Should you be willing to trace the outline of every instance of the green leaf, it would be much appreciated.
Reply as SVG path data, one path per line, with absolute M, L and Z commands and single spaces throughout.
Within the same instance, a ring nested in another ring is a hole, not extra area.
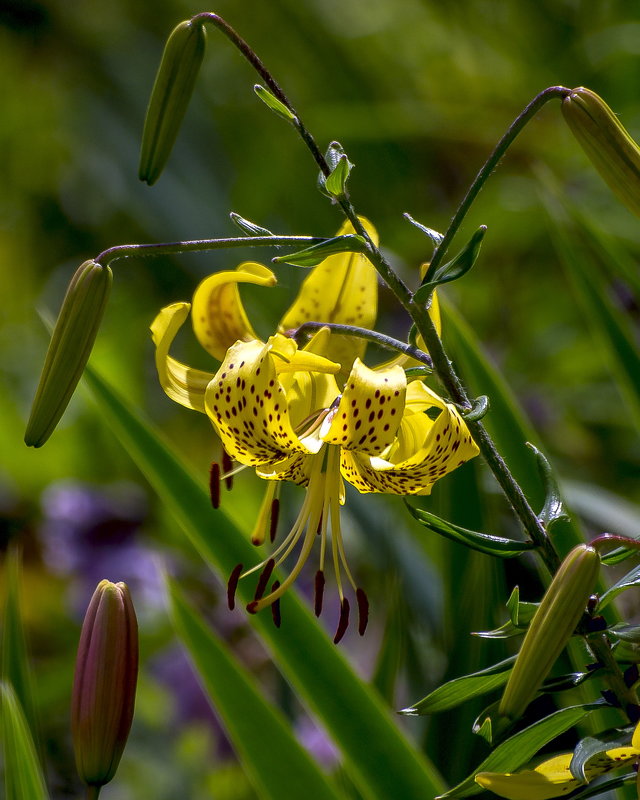
M 0 682 L 0 698 L 2 741 L 3 747 L 6 800 L 47 800 L 48 794 L 43 775 L 40 767 L 35 748 L 23 711 L 12 687 L 4 682 Z
M 603 704 L 599 701 L 563 709 L 530 726 L 502 742 L 490 754 L 466 779 L 440 797 L 465 797 L 480 793 L 483 789 L 475 782 L 475 775 L 480 772 L 512 772 L 518 769 L 531 759 L 542 747 L 575 725 Z
M 534 547 L 532 542 L 522 542 L 469 530 L 453 524 L 428 511 L 417 508 L 405 502 L 408 509 L 414 518 L 423 525 L 433 531 L 445 537 L 461 543 L 475 550 L 500 558 L 513 558 Z
M 303 786 L 306 800 L 338 800 L 338 795 L 306 750 L 301 746 L 291 731 L 291 726 L 278 709 L 266 700 L 250 674 L 233 655 L 226 644 L 206 626 L 199 615 L 188 605 L 174 581 L 168 580 L 171 615 L 176 629 L 196 668 L 205 690 L 220 717 L 246 772 L 260 797 L 266 800 L 298 800 Z
M 470 410 L 464 412 L 463 416 L 466 421 L 476 421 L 481 419 L 488 413 L 490 406 L 490 399 L 485 395 L 481 395 L 480 397 L 476 398 Z
M 278 116 L 288 122 L 296 122 L 297 119 L 295 115 L 287 106 L 268 90 L 260 84 L 256 84 L 253 88 L 257 96 Z
M 539 516 L 540 519 L 547 529 L 553 523 L 560 519 L 568 520 L 569 516 L 566 512 L 555 475 L 549 462 L 543 453 L 531 443 L 526 443 L 533 452 L 536 458 L 540 475 L 545 491 L 545 502 Z
M 516 656 L 512 656 L 498 663 L 480 671 L 451 680 L 434 690 L 424 698 L 410 707 L 403 709 L 400 713 L 408 715 L 423 715 L 435 713 L 453 708 L 473 698 L 489 692 L 503 685 L 507 681 Z
M 36 718 L 33 697 L 33 686 L 28 657 L 20 604 L 21 562 L 21 553 L 17 547 L 11 547 L 6 554 L 4 581 L 6 588 L 4 615 L 4 628 L 2 640 L 2 679 L 12 687 L 23 710 L 26 719 L 32 731 L 35 731 Z
M 405 212 L 402 216 L 406 219 L 413 225 L 425 234 L 433 243 L 437 247 L 442 241 L 445 236 L 441 233 L 422 224 L 413 218 L 410 214 Z
M 295 266 L 308 268 L 315 266 L 331 255 L 346 252 L 364 253 L 366 249 L 366 243 L 363 237 L 356 234 L 348 234 L 328 239 L 325 241 L 292 254 L 272 258 L 273 263 L 286 263 Z
M 593 781 L 581 790 L 576 790 L 571 796 L 571 800 L 586 800 L 591 797 L 597 796 L 606 797 L 613 797 L 613 791 L 625 785 L 635 784 L 637 779 L 637 773 L 632 772 L 630 773 L 610 778 L 600 781 Z M 621 797 L 632 797 L 635 795 L 624 793 Z
M 598 605 L 598 612 L 603 609 L 616 597 L 624 591 L 629 588 L 640 585 L 640 566 L 636 566 L 606 591 L 600 598 Z
M 510 617 L 511 622 L 516 626 L 520 628 L 525 628 L 534 616 L 539 604 L 526 601 L 520 601 L 519 587 L 515 586 L 506 604 Z
M 271 231 L 252 222 L 242 217 L 234 212 L 230 212 L 230 217 L 233 223 L 237 225 L 247 236 L 271 236 L 275 235 Z
M 284 629 L 275 629 L 268 614 L 249 615 L 249 620 L 270 652 L 275 663 L 296 692 L 321 721 L 349 764 L 352 779 L 367 799 L 386 800 L 390 797 L 401 797 L 405 800 L 424 800 L 425 795 L 434 795 L 443 789 L 442 780 L 434 766 L 407 741 L 377 694 L 357 676 L 294 590 L 290 590 L 280 600 Z M 222 510 L 213 511 L 207 490 L 189 471 L 157 432 L 125 403 L 111 387 L 90 368 L 86 375 L 102 416 L 184 531 L 188 539 L 212 569 L 225 580 L 238 563 L 251 564 L 255 559 L 254 549 Z M 250 584 L 240 581 L 237 597 L 247 604 L 254 598 Z
M 325 181 L 325 188 L 328 194 L 334 197 L 341 197 L 345 195 L 346 189 L 346 184 L 352 169 L 354 165 L 349 160 L 345 153 L 340 157 L 332 171 Z
M 433 289 L 442 284 L 456 280 L 464 276 L 473 266 L 478 256 L 483 239 L 487 229 L 483 224 L 473 235 L 467 244 L 452 260 L 438 267 L 433 271 L 428 269 L 423 283 L 415 293 L 414 298 L 417 303 L 427 300 Z

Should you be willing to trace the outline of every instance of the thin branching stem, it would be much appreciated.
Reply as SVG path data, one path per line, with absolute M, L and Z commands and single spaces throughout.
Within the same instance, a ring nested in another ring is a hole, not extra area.
M 356 326 L 333 323 L 307 321 L 288 334 L 297 340 L 299 336 L 326 328 L 330 329 L 333 333 L 356 337 L 376 344 L 385 349 L 401 353 L 410 357 L 430 368 L 432 367 L 432 360 L 428 354 L 416 347 L 376 331 Z
M 190 240 L 167 243 L 129 244 L 114 246 L 101 253 L 94 259 L 105 267 L 116 260 L 133 257 L 156 256 L 189 252 L 205 252 L 220 249 L 226 249 L 248 247 L 263 247 L 302 246 L 307 247 L 323 243 L 328 240 L 322 237 L 302 236 L 250 236 L 214 239 Z

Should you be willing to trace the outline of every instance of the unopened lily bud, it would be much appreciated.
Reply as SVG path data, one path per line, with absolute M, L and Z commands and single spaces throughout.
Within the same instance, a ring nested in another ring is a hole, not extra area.
M 55 325 L 31 411 L 25 435 L 25 442 L 28 446 L 41 447 L 50 436 L 67 406 L 81 376 L 92 349 L 109 296 L 112 283 L 112 273 L 110 268 L 89 259 L 80 266 L 71 280 Z
M 139 178 L 151 185 L 158 179 L 169 157 L 193 91 L 205 51 L 206 31 L 200 22 L 184 21 L 173 30 L 167 41 L 152 91 L 145 120 L 140 157 Z
M 72 730 L 76 763 L 79 775 L 86 785 L 100 787 L 113 779 L 127 740 L 133 717 L 138 666 L 138 637 L 136 616 L 127 586 L 123 583 L 115 584 L 103 579 L 99 584 L 90 602 L 82 628 L 77 657 L 72 700 Z
M 593 547 L 583 544 L 575 547 L 564 559 L 546 592 L 529 626 L 499 706 L 499 714 L 513 720 L 519 719 L 571 637 L 584 611 L 597 579 L 600 565 L 600 556 Z
M 576 138 L 595 167 L 614 193 L 631 211 L 640 217 L 640 148 L 620 122 L 606 102 L 595 93 L 587 88 L 580 87 L 573 90 L 562 102 L 563 115 Z

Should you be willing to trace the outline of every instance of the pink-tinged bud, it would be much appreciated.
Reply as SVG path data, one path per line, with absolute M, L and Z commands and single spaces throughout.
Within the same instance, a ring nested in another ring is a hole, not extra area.
M 99 787 L 109 782 L 115 774 L 127 740 L 133 718 L 138 667 L 138 633 L 136 616 L 127 585 L 103 580 L 96 589 L 89 605 L 83 624 L 78 650 L 72 700 L 72 732 L 78 773 L 85 784 Z

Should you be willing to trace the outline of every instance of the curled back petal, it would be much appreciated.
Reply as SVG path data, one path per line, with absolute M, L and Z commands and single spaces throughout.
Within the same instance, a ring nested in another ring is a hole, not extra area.
M 400 423 L 405 404 L 406 386 L 406 377 L 402 367 L 396 366 L 386 371 L 374 371 L 365 366 L 358 357 L 353 365 L 338 406 L 331 414 L 330 421 L 321 432 L 321 437 L 326 443 L 339 445 L 345 450 L 355 450 L 367 454 L 379 454 L 389 446 L 394 439 Z
M 227 452 L 231 457 L 246 465 L 255 466 L 279 462 L 297 453 L 309 453 L 313 452 L 300 441 L 292 428 L 289 416 L 286 394 L 278 379 L 274 357 L 271 353 L 271 344 L 256 340 L 249 342 L 238 341 L 230 347 L 220 368 L 208 386 L 205 397 L 205 409 L 218 433 Z
M 377 272 L 365 255 L 354 253 L 342 253 L 330 256 L 312 270 L 302 284 L 297 298 L 281 320 L 279 329 L 284 331 L 296 328 L 308 321 L 318 321 L 351 325 L 369 328 L 373 327 L 377 313 Z M 364 355 L 365 342 L 356 338 L 333 334 L 328 343 L 328 348 L 324 355 L 342 364 L 346 373 L 356 357 Z M 378 239 L 376 231 L 368 220 L 361 218 L 366 230 L 377 245 Z M 346 222 L 337 233 L 341 235 L 355 232 L 350 223 Z
M 238 340 L 249 341 L 257 339 L 240 298 L 238 287 L 238 283 L 250 283 L 261 286 L 273 286 L 277 282 L 274 273 L 263 265 L 255 262 L 244 262 L 234 271 L 225 271 L 212 274 L 201 282 L 194 293 L 192 315 L 193 326 L 196 337 L 205 349 L 218 360 L 222 361 L 228 348 Z
M 345 478 L 362 492 L 382 492 L 400 494 L 429 494 L 433 485 L 437 480 L 478 454 L 479 450 L 457 410 L 451 404 L 445 403 L 439 415 L 429 427 L 421 420 L 422 430 L 427 430 L 425 440 L 413 453 L 403 452 L 387 458 L 366 455 L 357 451 L 342 451 L 342 470 Z M 399 461 L 395 460 L 399 454 L 403 459 Z
M 312 371 L 320 373 L 335 374 L 340 370 L 340 365 L 317 353 L 306 349 L 298 349 L 296 342 L 292 339 L 276 333 L 268 341 L 278 375 L 289 372 Z
M 169 355 L 169 348 L 178 331 L 189 315 L 190 303 L 176 303 L 162 309 L 150 326 L 153 341 L 156 347 L 155 361 L 160 383 L 166 394 L 173 400 L 187 407 L 205 413 L 204 401 L 206 388 L 214 376 L 210 373 L 189 367 Z

